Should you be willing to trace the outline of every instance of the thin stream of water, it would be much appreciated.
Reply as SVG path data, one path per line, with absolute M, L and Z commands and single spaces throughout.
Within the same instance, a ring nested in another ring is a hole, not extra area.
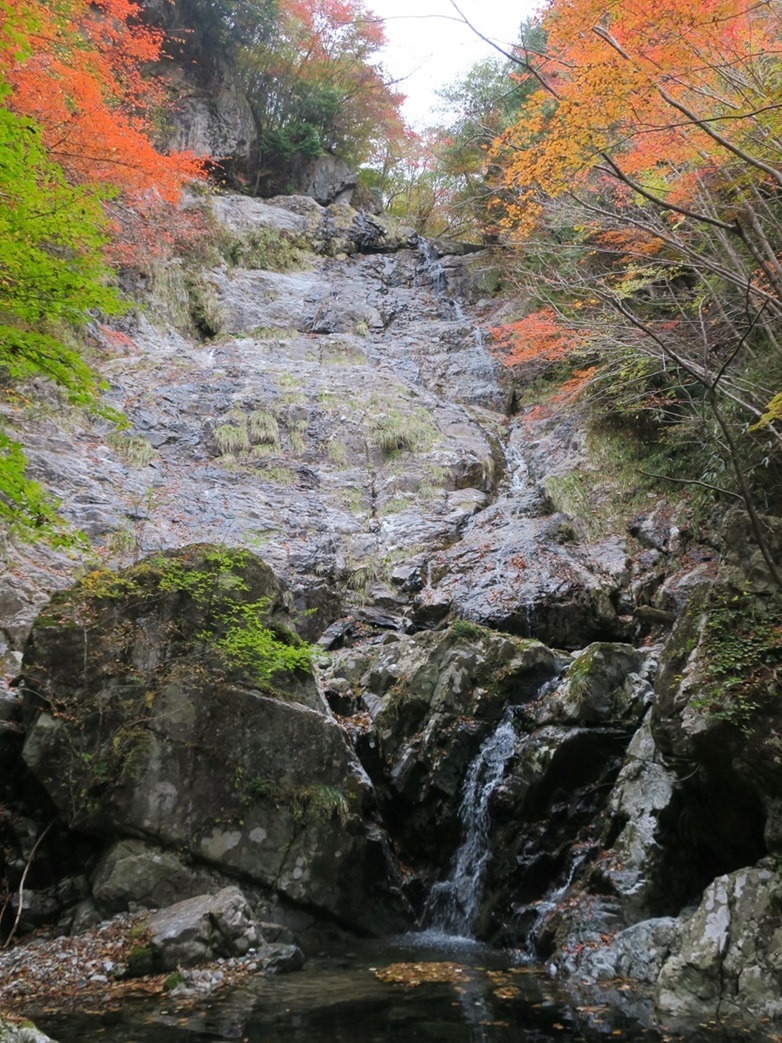
M 516 747 L 517 737 L 514 726 L 514 708 L 509 708 L 497 729 L 484 743 L 469 769 L 465 781 L 459 814 L 462 827 L 462 842 L 456 854 L 449 878 L 434 885 L 427 901 L 424 917 L 425 926 L 451 935 L 470 936 L 483 896 L 485 870 L 491 856 L 489 841 L 490 803 L 493 794 L 504 778 L 507 765 Z

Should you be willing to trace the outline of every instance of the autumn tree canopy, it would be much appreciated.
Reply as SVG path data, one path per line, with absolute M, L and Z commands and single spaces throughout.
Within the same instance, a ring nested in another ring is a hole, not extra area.
M 583 379 L 636 423 L 646 410 L 665 425 L 708 413 L 716 444 L 732 468 L 734 488 L 752 513 L 754 501 L 779 456 L 780 439 L 774 428 L 772 403 L 782 381 L 782 348 L 778 333 L 782 307 L 782 91 L 782 21 L 777 4 L 744 0 L 703 0 L 686 6 L 675 0 L 630 0 L 608 5 L 592 0 L 553 0 L 542 17 L 546 47 L 517 52 L 517 78 L 535 88 L 493 148 L 508 202 L 503 222 L 505 237 L 520 246 L 527 261 L 526 314 L 498 333 L 510 363 L 555 362 L 584 374 Z M 632 372 L 633 395 L 617 374 Z M 761 423 L 762 438 L 746 430 Z M 713 474 L 702 481 L 716 486 Z
M 248 189 L 266 194 L 285 190 L 305 163 L 328 153 L 353 164 L 360 164 L 406 134 L 399 108 L 403 97 L 388 84 L 377 55 L 384 42 L 383 25 L 366 8 L 362 0 L 257 0 L 249 4 L 240 0 L 194 0 L 195 17 L 205 36 L 213 36 L 230 55 L 253 113 L 259 139 L 255 179 Z

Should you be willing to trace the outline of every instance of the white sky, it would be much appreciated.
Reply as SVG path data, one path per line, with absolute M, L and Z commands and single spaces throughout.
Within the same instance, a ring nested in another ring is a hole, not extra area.
M 408 96 L 403 110 L 409 123 L 419 129 L 435 121 L 434 112 L 440 102 L 435 95 L 436 90 L 451 83 L 478 61 L 498 54 L 461 22 L 449 0 L 366 0 L 369 11 L 384 19 L 388 45 L 380 55 L 383 65 L 393 78 L 403 80 L 395 88 Z M 456 0 L 465 17 L 482 33 L 505 47 L 517 39 L 520 24 L 540 6 L 538 0 Z

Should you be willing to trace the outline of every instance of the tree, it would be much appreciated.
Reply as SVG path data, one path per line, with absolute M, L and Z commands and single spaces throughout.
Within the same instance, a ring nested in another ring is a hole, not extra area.
M 11 89 L 6 101 L 12 111 L 35 120 L 42 129 L 42 140 L 51 161 L 59 164 L 70 184 L 103 184 L 122 191 L 127 199 L 139 204 L 148 194 L 176 204 L 183 184 L 201 176 L 201 163 L 187 153 L 163 154 L 154 146 L 155 120 L 166 97 L 158 80 L 142 75 L 145 66 L 161 57 L 162 35 L 139 21 L 139 6 L 130 0 L 67 0 L 52 5 L 38 0 L 2 0 L 0 11 L 5 14 L 0 47 L 0 74 Z
M 226 44 L 233 55 L 257 125 L 259 140 L 258 173 L 253 190 L 268 193 L 282 190 L 305 163 L 328 153 L 355 164 L 366 161 L 389 141 L 401 138 L 405 132 L 399 109 L 403 97 L 389 88 L 376 56 L 384 41 L 382 24 L 368 14 L 361 0 L 282 0 L 248 4 L 223 0 L 217 5 Z M 199 19 L 214 18 L 215 5 L 198 0 Z
M 0 392 L 7 402 L 14 400 L 16 386 L 41 374 L 63 388 L 71 403 L 95 406 L 99 382 L 78 351 L 73 335 L 91 308 L 112 313 L 120 308 L 116 292 L 107 284 L 107 269 L 102 257 L 106 223 L 101 207 L 104 196 L 98 189 L 68 186 L 60 167 L 48 159 L 40 130 L 32 121 L 0 108 L 0 275 Z M 0 429 L 0 518 L 15 534 L 27 537 L 44 536 L 57 542 L 67 536 L 45 492 L 25 475 L 26 460 L 20 446 Z
M 584 337 L 607 367 L 630 351 L 653 362 L 685 389 L 693 411 L 705 405 L 734 476 L 735 492 L 744 502 L 771 576 L 781 581 L 754 505 L 753 479 L 762 483 L 757 463 L 769 463 L 781 447 L 768 404 L 782 376 L 778 323 L 782 310 L 782 215 L 780 211 L 780 17 L 774 4 L 729 0 L 705 0 L 686 7 L 672 0 L 631 0 L 608 9 L 593 0 L 561 0 L 550 5 L 542 21 L 548 40 L 543 53 L 518 55 L 519 66 L 536 88 L 517 121 L 499 138 L 495 151 L 506 189 L 516 196 L 505 222 L 506 232 L 532 255 L 551 234 L 562 252 L 547 290 L 534 289 L 531 307 L 549 307 L 563 330 L 581 335 L 573 364 L 583 366 Z M 764 422 L 765 444 L 741 434 L 748 424 Z
M 485 60 L 474 64 L 464 77 L 438 92 L 446 110 L 454 113 L 453 119 L 438 128 L 439 148 L 438 167 L 453 182 L 449 208 L 453 231 L 457 234 L 493 236 L 502 220 L 506 195 L 500 182 L 501 160 L 497 153 L 491 154 L 489 149 L 518 117 L 533 89 L 532 84 L 515 74 L 515 65 L 509 58 Z M 541 50 L 545 45 L 545 35 L 539 22 L 527 21 L 521 25 L 517 48 Z
M 151 141 L 153 109 L 161 98 L 159 87 L 141 77 L 141 65 L 159 55 L 160 36 L 136 23 L 137 6 L 128 0 L 66 0 L 50 6 L 37 0 L 0 0 L 0 391 L 7 407 L 20 400 L 20 391 L 32 378 L 45 377 L 59 387 L 71 403 L 98 409 L 99 378 L 84 360 L 80 334 L 91 315 L 116 313 L 121 307 L 104 254 L 112 228 L 107 207 L 112 199 L 137 216 L 174 203 L 184 182 L 199 173 L 200 166 L 191 156 L 160 154 Z M 28 477 L 23 449 L 4 431 L 0 429 L 0 519 L 17 534 L 28 538 L 45 537 L 56 542 L 72 539 L 43 490 Z

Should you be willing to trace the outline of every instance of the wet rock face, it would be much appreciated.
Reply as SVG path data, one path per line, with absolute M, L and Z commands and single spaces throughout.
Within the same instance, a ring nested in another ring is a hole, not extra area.
M 412 622 L 425 628 L 456 615 L 569 649 L 635 632 L 628 610 L 628 549 L 622 538 L 591 544 L 577 537 L 565 516 L 550 513 L 543 487 L 525 467 L 525 454 L 536 453 L 523 426 L 503 416 L 510 399 L 510 375 L 493 355 L 477 320 L 456 292 L 492 260 L 485 252 L 439 258 L 416 245 L 414 232 L 339 204 L 325 208 L 305 196 L 261 200 L 225 195 L 209 204 L 235 248 L 236 261 L 198 274 L 214 325 L 208 344 L 194 338 L 185 272 L 172 265 L 119 350 L 106 333 L 111 403 L 127 415 L 132 429 L 108 442 L 104 429 L 60 430 L 54 420 L 25 421 L 21 439 L 37 473 L 60 499 L 69 515 L 113 561 L 126 563 L 152 551 L 208 539 L 262 549 L 264 558 L 290 584 L 306 636 L 315 638 L 356 599 L 381 607 L 402 630 Z M 42 550 L 34 562 L 20 561 L 12 582 L 0 576 L 0 595 L 9 654 L 16 653 L 48 590 L 67 583 L 75 565 Z
M 703 586 L 679 620 L 663 653 L 663 663 L 651 725 L 659 749 L 667 759 L 689 766 L 679 786 L 678 810 L 689 825 L 681 840 L 701 874 L 699 890 L 715 877 L 755 862 L 765 854 L 782 850 L 779 794 L 782 783 L 779 734 L 782 723 L 775 687 L 781 656 L 778 635 L 782 614 L 775 598 L 756 597 L 727 581 Z
M 652 696 L 644 657 L 629 646 L 603 643 L 590 646 L 574 658 L 562 681 L 546 690 L 539 699 L 525 707 L 517 727 L 519 738 L 503 784 L 494 796 L 494 824 L 491 835 L 493 855 L 487 879 L 488 900 L 482 914 L 483 930 L 517 944 L 535 945 L 544 954 L 559 946 L 557 921 L 567 906 L 543 901 L 557 887 L 563 896 L 572 879 L 584 872 L 601 849 L 607 797 L 621 767 L 629 741 Z
M 375 649 L 348 649 L 332 657 L 326 692 L 352 702 L 355 710 L 368 712 L 372 722 L 358 738 L 357 749 L 376 786 L 385 821 L 404 861 L 427 871 L 439 866 L 441 872 L 458 840 L 459 791 L 468 766 L 482 742 L 495 727 L 508 704 L 518 705 L 535 698 L 542 684 L 561 669 L 563 659 L 537 641 L 517 639 L 462 622 L 442 631 L 402 637 Z
M 118 575 L 88 576 L 80 587 L 55 601 L 34 629 L 28 648 L 25 689 L 26 739 L 23 758 L 69 824 L 89 833 L 112 837 L 144 837 L 188 854 L 197 863 L 244 876 L 297 902 L 305 902 L 357 926 L 377 929 L 381 915 L 369 896 L 383 889 L 383 862 L 364 826 L 364 812 L 372 803 L 371 786 L 305 665 L 286 665 L 286 655 L 302 653 L 302 646 L 281 624 L 283 592 L 267 568 L 247 555 L 197 547 L 178 556 L 160 557 Z M 241 606 L 249 606 L 253 619 L 265 607 L 269 627 L 262 631 L 245 627 Z M 261 632 L 260 656 L 245 657 L 243 647 Z M 104 879 L 104 897 L 112 890 Z

